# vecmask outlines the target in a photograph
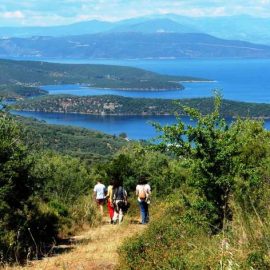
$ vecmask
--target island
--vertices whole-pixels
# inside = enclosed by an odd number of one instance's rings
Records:
[[[17,99],[27,97],[32,96],[45,95],[47,92],[41,89],[40,86],[51,85],[56,85],[79,84],[98,89],[138,90],[145,91],[153,90],[157,91],[174,90],[181,90],[185,88],[181,83],[182,81],[199,82],[203,81],[207,82],[210,80],[186,76],[176,76],[164,75],[137,68],[122,66],[87,64],[67,64],[51,63],[39,61],[20,61],[6,60],[2,59],[0,62],[0,97],[14,98]]]
[[[213,98],[201,98],[174,100],[162,99],[136,98],[132,98],[117,96],[106,95],[102,96],[83,96],[83,97],[67,95],[49,95],[47,96],[40,97],[33,99],[29,99],[18,102],[12,106],[12,109],[17,110],[24,111],[47,112],[66,113],[89,114],[94,115],[173,115],[175,114],[184,115],[183,106],[188,106],[199,109],[202,114],[208,114],[214,109],[214,102]],[[225,117],[239,117],[266,118],[270,118],[270,104],[265,104],[241,102],[226,100],[222,100],[221,115]]]

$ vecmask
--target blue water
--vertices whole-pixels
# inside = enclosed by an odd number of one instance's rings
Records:
[[[54,86],[49,86],[43,87],[52,94],[94,95],[112,94],[129,97],[168,98],[168,99],[202,97],[208,97],[213,95],[213,89],[217,88],[222,89],[222,93],[224,98],[232,100],[263,103],[270,103],[270,60],[232,59],[206,60],[129,60],[121,61],[105,60],[87,61],[67,59],[61,60],[56,59],[55,62],[74,63],[90,63],[120,65],[132,66],[146,69],[164,74],[177,75],[186,75],[210,79],[217,81],[214,83],[184,83],[186,89],[182,91],[155,92],[130,91],[126,92],[119,90],[109,90],[91,89],[76,85]],[[98,116],[67,114],[21,112],[19,113],[24,116],[34,117],[52,124],[59,124],[77,126],[102,131],[106,133],[117,135],[122,132],[126,132],[130,139],[148,139],[156,136],[155,130],[149,123],[149,121],[155,121],[161,123],[162,125],[175,123],[175,118],[172,116]],[[266,129],[270,129],[270,121],[266,120],[265,125]],[[185,123],[189,123],[189,118],[184,118]]]
[[[48,86],[43,88],[54,94],[65,94],[63,93],[78,95],[96,95],[111,94],[129,97],[164,98],[169,99],[203,97],[209,97],[213,95],[213,89],[220,89],[224,98],[232,100],[263,103],[270,103],[270,59],[233,59],[205,60],[128,60],[122,61],[104,60],[88,61],[70,60],[68,59],[61,62],[70,63],[90,63],[120,65],[133,66],[164,74],[175,75],[186,75],[210,79],[217,82],[211,83],[184,83],[186,89],[182,91],[157,92],[149,91],[144,92],[140,91],[134,91],[124,92],[120,90],[109,90],[91,89],[83,88],[77,85],[73,86]]]
[[[155,138],[159,135],[151,123],[154,122],[158,122],[163,126],[167,124],[170,125],[176,123],[176,120],[174,116],[96,116],[92,115],[70,114],[53,113],[35,112],[17,112],[15,113],[25,117],[32,117],[41,120],[45,121],[50,124],[56,124],[61,125],[82,127],[90,129],[95,130],[101,131],[113,135],[118,135],[122,132],[127,133],[129,139],[138,140],[142,139],[147,140]],[[195,121],[191,121],[188,117],[181,117],[183,122],[188,125],[193,125]],[[270,120],[265,120],[265,127],[270,130]],[[226,119],[230,122],[231,122],[231,119]]]
[[[171,116],[97,116],[93,115],[71,114],[52,113],[36,112],[17,112],[15,113],[25,117],[32,117],[41,120],[45,121],[50,124],[57,124],[61,125],[82,127],[90,129],[95,130],[101,131],[113,135],[118,135],[123,132],[127,133],[128,138],[136,140],[144,139],[147,140],[153,138],[157,136],[155,129],[151,124],[151,122],[157,122],[163,125],[175,123],[175,117]],[[186,123],[190,123],[190,120],[186,117],[184,119]]]

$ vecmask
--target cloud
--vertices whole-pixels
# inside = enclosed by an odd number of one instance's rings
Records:
[[[174,13],[180,15],[197,17],[204,16],[221,16],[246,14],[261,17],[270,17],[270,0],[179,0],[90,0],[19,0],[12,0],[4,1],[0,0],[0,25],[52,25],[67,24],[84,20],[99,19],[113,21],[154,14],[159,14]]]
[[[18,11],[12,11],[8,12],[10,11],[4,12],[2,13],[2,17],[6,19],[24,19],[25,17],[25,16],[22,11],[16,10]]]

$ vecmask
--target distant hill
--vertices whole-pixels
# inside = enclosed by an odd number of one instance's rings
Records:
[[[135,23],[122,23],[122,25],[115,27],[110,30],[110,32],[128,32],[149,33],[196,33],[200,32],[199,30],[186,24],[180,24],[172,20],[164,18],[159,18],[161,19],[151,19],[141,22]]]
[[[180,24],[185,24],[195,28],[202,32],[221,38],[226,39],[240,40],[247,41],[259,44],[270,44],[270,18],[260,18],[247,15],[223,16],[211,17],[190,17],[180,16],[172,14],[167,14],[169,15],[154,16],[154,18],[167,18],[175,21]],[[151,17],[147,19],[153,19]]]
[[[222,16],[195,17],[191,17],[178,15],[174,14],[164,14],[160,15],[150,15],[148,16],[117,22],[123,25],[147,24],[147,22],[162,20],[169,20],[176,23],[180,26],[183,26],[187,29],[182,29],[183,33],[193,33],[194,28],[196,33],[204,33],[218,37],[224,39],[235,40],[239,40],[251,42],[259,44],[270,44],[270,18],[268,17],[263,18],[246,15]],[[173,29],[175,24],[172,24],[172,28],[170,31],[168,28],[168,32],[180,32]]]
[[[99,58],[116,59],[125,59],[136,58],[140,59],[151,58],[207,58],[230,57],[263,58],[270,57],[270,46],[258,45],[246,42],[220,39],[206,34],[198,33],[183,34],[177,33],[107,33],[87,35],[63,37],[36,37],[25,39],[20,38],[0,39],[0,57],[20,57],[43,58],[62,58],[95,59]]]
[[[220,38],[234,40],[241,40],[261,44],[270,44],[270,18],[261,18],[249,16],[248,15],[207,17],[190,17],[171,14],[163,14],[161,15],[152,15],[113,22],[108,22],[95,20],[80,22],[68,25],[45,27],[0,27],[0,38],[21,37],[44,36],[51,36],[55,37],[75,35],[93,34],[97,33],[116,32],[129,32],[152,33],[160,32],[179,33],[206,33]]]
[[[79,35],[97,33],[107,31],[114,27],[113,23],[101,21],[93,20],[89,21],[81,22],[69,25],[56,26],[46,27],[0,27],[0,37],[4,38],[17,37],[22,37],[43,36],[60,36]]]
[[[125,90],[173,90],[185,88],[179,83],[182,81],[200,81],[204,79],[185,76],[167,76],[137,68],[121,66],[105,65],[79,64],[62,64],[33,61],[22,61],[0,60],[0,97],[13,98],[19,98],[46,94],[46,91],[40,90],[39,86],[43,85],[60,84],[84,84],[89,87],[100,88],[109,88]]]

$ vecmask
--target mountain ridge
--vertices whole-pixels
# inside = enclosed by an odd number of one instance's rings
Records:
[[[270,58],[270,46],[235,40],[226,40],[202,33],[189,33],[185,34],[175,33],[116,33],[101,33],[88,35],[59,37],[34,37],[26,39],[20,38],[0,39],[0,57],[4,58],[15,57],[52,58],[95,59],[149,59],[172,58],[218,58],[222,57],[241,58]]]
[[[168,32],[177,32],[174,26],[179,24],[179,31],[187,33],[193,31],[206,33],[225,39],[231,39],[242,40],[262,44],[270,44],[270,34],[269,30],[270,26],[270,18],[266,17],[255,17],[247,15],[241,15],[209,17],[191,17],[173,14],[153,14],[151,15],[121,20],[113,22],[98,20],[83,21],[65,25],[42,27],[0,27],[0,37],[4,38],[17,37],[46,36],[58,36],[77,35],[99,33],[117,31],[128,31],[129,29],[136,28],[136,25],[151,24],[151,22],[159,22],[163,20],[165,23],[162,28],[166,28],[166,21],[171,21],[172,29],[167,29]],[[155,24],[150,26],[155,29],[159,26]],[[181,30],[181,25],[186,27]],[[143,26],[140,31],[145,31]]]

